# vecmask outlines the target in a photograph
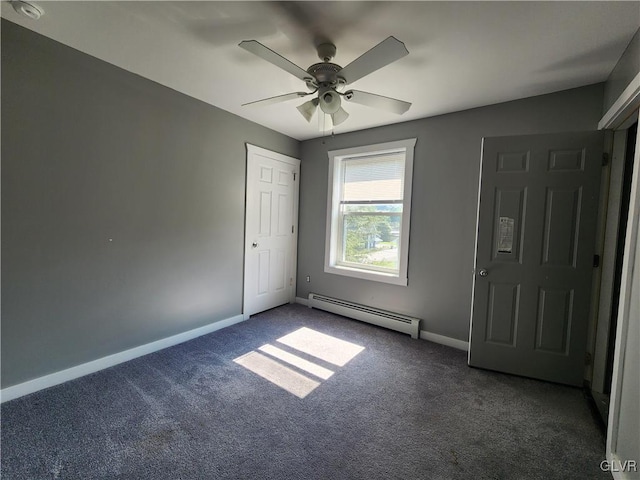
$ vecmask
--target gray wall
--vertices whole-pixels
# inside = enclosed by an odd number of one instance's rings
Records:
[[[481,137],[586,130],[595,130],[601,115],[603,100],[603,84],[599,84],[577,89],[389,126],[302,142],[302,152],[297,293],[298,297],[306,297],[310,291],[415,316],[424,319],[421,329],[462,340],[468,339],[471,302]],[[327,195],[328,150],[401,139],[418,138],[415,152],[409,260],[409,286],[395,286],[323,273]],[[308,275],[312,278],[310,284],[304,279]]]
[[[3,20],[2,29],[2,380],[2,388],[239,314],[242,306],[245,169],[245,141],[292,156],[299,156],[299,142],[81,53]]]
[[[625,89],[640,71],[640,29],[638,29],[625,51],[610,74],[605,85],[604,96],[603,113],[606,113]]]

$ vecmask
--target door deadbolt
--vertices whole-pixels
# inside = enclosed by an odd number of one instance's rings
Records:
[[[482,269],[478,270],[478,275],[481,277],[486,277],[488,275],[488,271],[485,269]]]

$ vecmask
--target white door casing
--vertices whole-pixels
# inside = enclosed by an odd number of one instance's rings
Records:
[[[640,129],[638,129],[635,140],[636,144],[628,218],[624,252],[615,343],[614,360],[607,434],[606,451],[608,461],[613,465],[618,465],[618,472],[613,472],[616,479],[638,478],[638,461],[640,461],[640,447],[637,433],[640,426],[640,417],[638,405],[639,388],[638,369],[640,330],[640,204]],[[635,469],[625,472],[621,471],[622,461],[635,461]]]
[[[639,318],[637,300],[640,296],[640,274],[638,273],[640,253],[640,128],[636,135],[634,164],[623,261],[614,355],[613,373],[607,430],[606,455],[610,464],[618,467],[612,472],[614,479],[638,478],[638,472],[622,471],[622,460],[640,460],[640,447],[637,435],[634,442],[624,435],[621,429],[637,433],[638,411],[638,345]],[[598,129],[626,129],[638,118],[640,105],[640,71],[633,79],[598,123]],[[634,408],[636,425],[632,424],[633,412]],[[625,409],[624,402],[633,409]],[[626,456],[634,449],[635,453],[631,456]],[[630,117],[634,117],[629,124]]]
[[[247,143],[246,209],[245,214],[245,256],[243,318],[248,319],[250,315],[287,303],[295,302],[295,291],[297,244],[297,226],[300,160],[261,148]]]

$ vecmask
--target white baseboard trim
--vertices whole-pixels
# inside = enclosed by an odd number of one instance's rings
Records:
[[[422,330],[419,333],[421,339],[424,339],[436,343],[441,344],[461,350],[465,351],[469,351],[469,344],[468,342],[437,334],[432,333]],[[296,297],[296,303],[306,306],[309,306],[308,298]]]
[[[216,331],[243,321],[243,315],[238,315],[218,321],[208,325],[194,329],[130,349],[60,371],[0,390],[0,403],[15,399],[34,392],[60,384],[110,367],[196,338]]]
[[[430,341],[461,350],[465,351],[469,351],[469,344],[468,342],[437,334],[436,334],[422,330],[420,332],[420,338],[426,340]]]

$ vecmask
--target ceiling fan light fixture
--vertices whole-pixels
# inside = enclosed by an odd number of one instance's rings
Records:
[[[349,115],[341,106],[335,113],[331,115],[331,118],[334,126],[340,125],[342,123],[348,119]]]
[[[329,114],[333,114],[337,112],[341,107],[341,102],[340,95],[332,89],[325,89],[320,91],[318,98],[320,107],[324,113]]]
[[[318,103],[318,98],[313,99],[308,101],[297,107],[298,110],[309,123],[314,115],[317,109]]]

